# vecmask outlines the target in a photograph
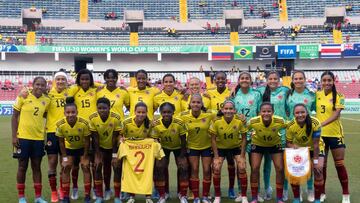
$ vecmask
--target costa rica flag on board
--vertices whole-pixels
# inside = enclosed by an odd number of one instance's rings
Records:
[[[342,46],[341,44],[321,44],[321,53],[320,57],[323,58],[341,58]]]

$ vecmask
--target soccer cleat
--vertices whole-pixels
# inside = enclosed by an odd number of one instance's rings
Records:
[[[264,197],[265,200],[271,200],[272,198],[272,194],[273,190],[271,186],[270,186],[266,189]]]
[[[186,196],[183,196],[178,199],[180,199],[180,203],[188,203]]]
[[[190,190],[188,190],[188,192],[187,199],[190,200],[194,200],[194,195],[192,191]]]
[[[145,203],[153,203],[152,199],[149,197],[147,197]]]
[[[99,197],[97,197],[95,201],[95,203],[104,203],[104,202],[103,198]]]
[[[282,200],[277,200],[277,203],[286,203]]]
[[[235,199],[236,197],[235,193],[234,188],[229,188],[228,193],[228,197],[231,199]]]
[[[234,201],[237,202],[241,202],[242,201],[242,197],[240,192],[237,197],[236,197]]]
[[[110,190],[106,190],[104,194],[104,200],[110,200],[112,195],[112,191]]]
[[[69,197],[65,197],[59,202],[62,203],[70,203],[70,201]]]
[[[307,195],[307,200],[310,202],[314,202],[315,199],[314,195],[314,191],[312,188],[311,190],[307,190],[307,193],[308,197]]]
[[[294,198],[293,202],[291,203],[300,203],[300,199],[298,198]]]
[[[210,194],[209,194],[207,198],[210,200],[213,198]]]
[[[221,201],[221,197],[215,197],[213,203],[220,203]]]
[[[258,194],[257,199],[258,202],[264,202],[264,199],[260,196],[262,195]]]
[[[79,198],[78,192],[78,188],[73,188],[72,190],[71,199],[76,200]]]
[[[61,187],[58,189],[59,199],[60,200],[64,199],[64,194],[61,188]]]
[[[127,202],[128,203],[135,203],[135,199],[131,196],[130,196]]]
[[[52,191],[51,194],[51,202],[54,203],[59,201],[58,195],[57,191]]]
[[[128,200],[130,198],[129,194],[125,192],[121,192],[120,197],[121,200]]]
[[[160,196],[157,190],[155,189],[154,189],[151,196],[152,199],[159,199],[160,197]]]
[[[171,199],[170,198],[170,193],[165,193],[165,200]]]
[[[41,197],[37,197],[39,198],[36,198],[34,202],[37,203],[47,203],[47,201],[46,201]]]
[[[157,203],[166,203],[166,198],[164,197],[160,197]]]
[[[315,200],[314,203],[321,203],[320,200]]]
[[[90,196],[86,196],[84,199],[84,203],[91,203],[91,199]]]
[[[114,203],[122,203],[121,199],[117,197],[115,198],[114,199]]]
[[[194,198],[193,203],[200,203],[200,198],[196,197],[198,198]]]
[[[342,197],[342,203],[350,203],[350,194],[343,194]]]
[[[322,193],[320,197],[320,202],[324,202],[326,199],[326,194]]]
[[[207,197],[203,197],[202,199],[202,203],[211,203],[210,199]]]
[[[242,201],[240,202],[244,203],[248,203],[248,200],[246,196],[243,196],[242,199]]]
[[[282,199],[283,201],[287,201],[288,199],[288,190],[283,190],[283,195]]]
[[[24,198],[26,197],[22,197],[18,199],[20,200],[17,202],[22,203],[27,203],[26,199]]]
[[[253,199],[250,203],[258,203],[257,199]]]

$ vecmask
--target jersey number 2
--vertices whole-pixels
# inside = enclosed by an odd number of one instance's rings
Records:
[[[145,155],[142,151],[138,151],[135,153],[135,157],[137,157],[139,154],[140,158],[140,159],[136,165],[134,169],[135,172],[144,172],[144,169],[141,169],[140,166],[143,161],[145,157]]]

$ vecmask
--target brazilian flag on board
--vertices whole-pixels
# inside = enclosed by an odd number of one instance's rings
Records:
[[[253,59],[253,46],[234,46],[234,60],[249,60]]]

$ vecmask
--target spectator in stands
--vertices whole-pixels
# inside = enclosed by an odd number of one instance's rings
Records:
[[[353,5],[349,4],[345,6],[346,11],[348,12],[353,10],[352,7],[352,6]]]
[[[215,32],[217,33],[220,29],[220,27],[218,23],[216,23],[215,28]]]
[[[51,37],[47,39],[49,40],[48,41],[49,45],[53,45],[53,38]]]
[[[264,30],[267,26],[265,19],[263,22],[263,28]]]
[[[211,30],[211,25],[208,21],[206,25],[207,29],[207,30]]]
[[[279,6],[277,1],[274,1],[272,5],[274,9],[277,9]]]
[[[3,36],[4,35],[0,34],[0,44],[3,44]]]
[[[42,14],[47,14],[48,10],[44,7],[42,9]]]
[[[202,0],[198,3],[199,7],[206,7],[207,6],[207,2],[204,0]]]
[[[213,26],[211,29],[211,34],[213,37],[216,33],[215,28]]]
[[[238,5],[236,0],[234,0],[232,4],[232,7],[237,7]]]
[[[41,36],[40,41],[41,45],[45,45],[46,43],[46,38],[43,36]]]
[[[296,36],[297,35],[293,32],[292,34],[291,32],[291,39],[294,40],[295,40]]]
[[[249,10],[250,10],[250,14],[253,15],[254,11],[254,6],[252,5],[250,5]]]
[[[342,27],[341,22],[337,22],[335,29],[338,30],[342,31],[341,30],[341,25]]]
[[[171,28],[168,28],[167,31],[168,36],[172,36]]]
[[[177,32],[175,28],[172,28],[171,31],[172,36],[175,37],[177,34]]]
[[[350,34],[346,35],[346,43],[349,43],[350,41]]]

